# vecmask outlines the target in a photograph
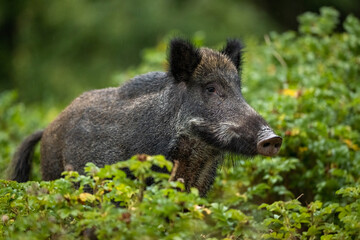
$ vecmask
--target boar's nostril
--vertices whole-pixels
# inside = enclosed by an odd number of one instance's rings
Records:
[[[261,140],[257,143],[257,149],[259,154],[266,156],[272,156],[276,155],[279,151],[282,144],[282,138],[274,134],[271,134],[271,135]]]
[[[265,142],[263,145],[264,148],[268,147],[269,145],[270,147],[270,143],[269,142]]]

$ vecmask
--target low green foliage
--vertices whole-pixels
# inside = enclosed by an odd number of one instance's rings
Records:
[[[255,185],[256,190],[250,187],[241,195],[234,193],[234,201],[228,204],[208,200],[199,197],[197,189],[192,189],[190,193],[184,192],[184,186],[181,182],[168,181],[170,175],[152,171],[150,166],[155,165],[171,170],[171,164],[161,156],[152,156],[138,155],[126,161],[99,169],[92,163],[87,164],[85,177],[75,172],[64,172],[64,178],[49,182],[29,182],[22,184],[1,180],[0,200],[1,214],[0,236],[6,239],[65,239],[90,238],[96,236],[101,239],[137,239],[141,238],[152,239],[195,239],[223,237],[233,238],[256,239],[260,237],[266,239],[314,239],[321,235],[326,239],[350,239],[360,235],[360,186],[343,188],[336,192],[342,198],[349,202],[346,206],[334,203],[323,206],[323,202],[315,201],[303,207],[298,200],[278,201],[271,204],[264,203],[258,207],[253,203],[249,204],[255,195],[261,195],[261,187]],[[136,179],[131,181],[121,169],[126,167],[131,169]],[[157,183],[147,187],[145,180],[150,177]]]
[[[200,198],[195,188],[189,193],[184,192],[182,183],[169,181],[170,175],[151,171],[151,164],[165,167],[170,171],[172,165],[161,156],[135,156],[130,160],[100,169],[92,164],[87,164],[85,177],[75,172],[64,172],[64,178],[50,182],[30,182],[21,184],[0,180],[0,238],[11,239],[89,239],[96,236],[100,239],[323,239],[360,239],[360,20],[349,15],[343,23],[344,33],[333,32],[339,22],[337,11],[331,8],[322,8],[319,14],[307,13],[299,17],[300,24],[299,32],[272,33],[265,37],[265,43],[259,43],[251,39],[247,40],[243,78],[243,92],[250,105],[257,109],[277,132],[284,137],[283,147],[278,157],[272,158],[257,157],[248,159],[230,155],[219,172],[213,187],[207,198]],[[24,135],[45,124],[53,114],[45,115],[43,110],[26,111],[23,105],[16,103],[16,93],[8,92],[0,95],[0,170],[4,171],[17,144]],[[166,39],[155,48],[144,51],[144,61],[140,66],[113,78],[118,82],[143,72],[161,69],[165,64]],[[135,181],[128,179],[123,171],[124,167],[130,168],[136,177]],[[157,183],[147,187],[145,183],[150,176]],[[195,37],[196,44],[202,44],[204,38],[200,35]],[[40,176],[36,168],[33,175]]]

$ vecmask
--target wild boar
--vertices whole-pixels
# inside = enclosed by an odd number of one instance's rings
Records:
[[[28,181],[31,164],[31,157],[34,146],[41,138],[41,164],[42,176],[45,181],[59,178],[67,165],[82,173],[86,162],[93,162],[99,167],[125,160],[138,153],[153,155],[162,154],[170,161],[178,161],[178,167],[175,178],[183,178],[186,188],[197,187],[202,196],[206,195],[214,180],[218,166],[222,161],[226,152],[230,152],[247,156],[261,155],[270,156],[277,155],[283,140],[273,132],[267,123],[244,99],[241,92],[241,74],[242,44],[237,40],[228,40],[223,50],[217,51],[206,48],[198,48],[188,41],[179,38],[171,40],[169,48],[169,68],[167,72],[153,72],[135,77],[120,87],[89,91],[76,98],[45,130],[37,132],[25,139],[17,151],[13,160],[14,170],[11,179],[21,182]]]

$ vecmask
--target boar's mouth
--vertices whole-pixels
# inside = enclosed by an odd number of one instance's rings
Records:
[[[258,154],[265,156],[274,156],[279,152],[282,142],[282,138],[278,136],[267,126],[262,128],[258,131],[242,131],[241,127],[237,126],[232,123],[224,122],[218,125],[212,124],[199,118],[190,120],[192,126],[192,130],[202,139],[209,144],[224,151],[228,151],[237,154],[250,157],[254,156]]]
[[[246,136],[238,136],[236,140],[235,146],[238,148],[237,152],[241,154],[253,156],[259,154],[265,156],[275,156],[279,151],[281,147],[282,143],[282,138],[274,133],[272,129],[266,126],[259,130],[257,134],[250,134]],[[230,128],[234,132],[236,132],[236,129]],[[242,146],[237,146],[240,144]]]

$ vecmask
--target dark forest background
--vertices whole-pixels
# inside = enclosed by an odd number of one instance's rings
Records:
[[[17,89],[20,101],[27,103],[48,103],[58,105],[65,105],[76,96],[86,90],[116,85],[113,76],[132,66],[139,64],[144,49],[153,46],[165,37],[178,36],[206,39],[205,45],[215,47],[229,37],[238,37],[244,39],[263,39],[264,34],[273,31],[282,32],[288,30],[296,30],[298,25],[296,16],[307,11],[318,11],[321,5],[333,6],[341,12],[340,18],[345,18],[349,13],[360,16],[360,1],[354,0],[337,1],[333,0],[274,1],[226,0],[221,1],[209,0],[192,1],[188,0],[157,0],[147,1],[139,0],[105,1],[83,0],[74,1],[70,0],[54,1],[36,0],[32,1],[4,0],[0,2],[0,91]],[[341,27],[337,30],[342,31]]]

